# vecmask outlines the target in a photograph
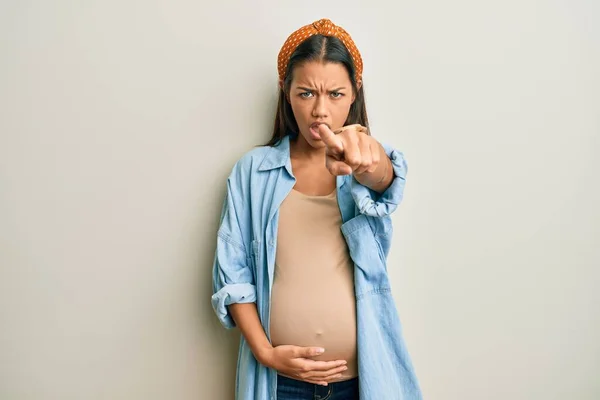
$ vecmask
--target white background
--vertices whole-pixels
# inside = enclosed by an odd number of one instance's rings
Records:
[[[365,60],[364,80],[373,135],[403,151],[410,165],[404,202],[394,217],[395,235],[388,267],[406,338],[426,400],[600,399],[600,178],[600,4],[594,0],[422,1],[417,2],[349,1],[256,2],[148,1],[3,1],[0,6],[0,398],[8,400],[154,400],[231,399],[239,333],[222,329],[210,308],[211,272],[218,218],[228,172],[241,154],[270,137],[277,91],[276,56],[286,37],[299,27],[326,16],[350,32]]]

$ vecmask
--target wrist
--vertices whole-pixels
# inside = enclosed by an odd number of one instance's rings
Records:
[[[371,187],[379,185],[383,183],[389,175],[389,172],[391,168],[391,162],[386,156],[381,163],[382,165],[372,172],[354,173],[353,175],[359,183],[366,186]]]
[[[256,358],[258,362],[266,367],[271,367],[272,363],[272,355],[273,347],[270,345],[266,345],[268,346],[264,346],[260,347],[254,351],[255,358]]]
[[[361,174],[354,173],[353,175],[360,184],[378,192],[381,193],[387,189],[391,183],[394,177],[394,174],[392,162],[381,145],[379,145],[380,149],[380,164],[374,172],[365,172]]]
[[[384,159],[384,170],[381,178],[376,182],[375,183],[376,185],[380,184],[384,181],[387,176],[388,172],[388,169],[391,162],[386,159]],[[385,153],[384,154],[385,156]]]

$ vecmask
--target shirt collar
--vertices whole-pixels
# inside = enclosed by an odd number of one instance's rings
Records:
[[[290,154],[290,139],[288,134],[282,138],[278,144],[269,148],[266,155],[258,169],[260,171],[266,171],[271,170],[276,168],[280,168],[285,166],[290,175],[293,176],[291,167]]]

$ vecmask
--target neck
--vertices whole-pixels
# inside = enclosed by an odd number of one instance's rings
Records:
[[[316,161],[320,162],[323,160],[325,152],[325,147],[321,148],[314,148],[305,140],[303,136],[299,134],[294,140],[290,140],[290,156],[297,159],[301,159],[309,162]]]

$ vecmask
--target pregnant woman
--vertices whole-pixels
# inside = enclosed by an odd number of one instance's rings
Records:
[[[227,191],[220,222],[213,274],[213,309],[226,328],[239,327],[242,334],[236,381],[236,400],[354,400],[421,399],[421,394],[401,332],[400,322],[391,293],[386,263],[391,241],[392,227],[390,216],[402,199],[407,167],[402,153],[375,140],[369,129],[362,82],[363,60],[349,34],[329,20],[322,19],[299,29],[289,36],[278,55],[279,95],[272,138],[266,145],[251,150],[236,163],[227,181]]]

